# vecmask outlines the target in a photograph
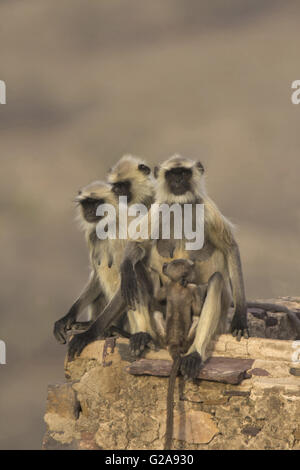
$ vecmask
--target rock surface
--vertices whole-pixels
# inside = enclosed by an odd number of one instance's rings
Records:
[[[214,362],[218,356],[223,356],[223,366],[230,358],[247,360],[235,364],[247,364],[245,378],[237,385],[206,380],[184,381],[182,377],[177,378],[175,394],[173,449],[300,449],[300,376],[292,372],[300,369],[300,342],[295,341],[296,337],[287,321],[285,326],[284,314],[273,314],[283,329],[277,334],[286,338],[272,339],[266,328],[276,328],[278,324],[264,327],[267,338],[254,337],[238,342],[229,335],[222,335],[212,344],[211,353]],[[48,428],[43,441],[43,449],[162,449],[165,432],[167,377],[151,375],[133,375],[127,371],[134,366],[129,354],[128,341],[120,338],[105,340],[90,344],[75,361],[65,364],[66,383],[49,386],[45,420]],[[144,359],[152,363],[159,362],[169,363],[170,357],[167,351],[150,350]],[[248,315],[253,332],[255,320],[264,321],[265,312],[257,311]],[[296,311],[300,306],[300,298],[288,298],[283,303]]]

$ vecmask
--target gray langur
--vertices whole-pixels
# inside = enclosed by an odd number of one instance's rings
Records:
[[[54,334],[57,340],[61,343],[66,343],[67,335],[72,331],[87,328],[97,317],[114,294],[116,287],[116,277],[118,276],[119,266],[116,266],[115,253],[112,249],[110,240],[101,240],[97,237],[96,230],[96,226],[102,217],[96,215],[97,207],[102,204],[110,204],[117,209],[117,202],[110,185],[102,181],[96,181],[79,190],[76,200],[78,207],[78,214],[77,218],[84,233],[89,252],[91,271],[90,278],[87,284],[78,298],[64,317],[55,322],[54,329]],[[91,322],[76,322],[79,315],[86,307],[90,307]]]
[[[167,281],[162,269],[165,262],[169,262],[174,258],[181,258],[190,259],[195,262],[196,284],[208,284],[206,296],[193,342],[181,362],[181,369],[186,377],[194,377],[207,356],[207,347],[214,335],[222,331],[230,302],[233,297],[235,311],[231,326],[233,334],[239,338],[243,335],[248,338],[245,294],[239,250],[233,235],[232,225],[221,213],[214,203],[206,194],[203,177],[204,169],[201,163],[176,155],[162,164],[156,171],[157,184],[155,202],[159,204],[178,205],[191,204],[194,218],[196,204],[204,204],[204,246],[198,250],[187,250],[185,246],[187,241],[183,235],[181,240],[171,237],[167,240],[160,237],[156,240],[144,240],[140,239],[134,242],[129,252],[135,253],[135,249],[140,251],[142,257],[141,246],[146,250],[145,263],[159,275],[162,285]],[[133,304],[136,296],[136,278],[122,275],[122,289],[124,297],[128,304]],[[125,266],[132,262],[127,248],[121,270],[123,275]],[[126,268],[128,272],[134,273],[134,270]],[[150,215],[148,221],[149,225],[152,219]],[[193,226],[197,225],[194,219]]]
[[[170,449],[173,431],[173,420],[174,392],[176,377],[181,366],[182,357],[188,350],[192,343],[205,298],[207,289],[207,285],[198,286],[194,283],[196,278],[195,271],[195,265],[193,261],[186,259],[177,259],[169,263],[163,264],[163,272],[169,279],[167,283],[156,292],[156,296],[159,301],[166,300],[166,314],[165,319],[161,312],[155,311],[153,315],[156,326],[157,332],[163,347],[167,347],[173,360],[173,363],[168,384],[166,434],[165,441],[165,449]]]
[[[97,267],[96,268],[98,275],[101,279],[101,283],[108,292],[107,299],[107,305],[98,317],[96,321],[92,321],[87,331],[77,335],[70,341],[68,354],[70,360],[80,353],[86,345],[100,337],[106,332],[108,327],[113,323],[113,319],[119,317],[123,311],[127,311],[127,317],[125,329],[131,334],[131,342],[132,350],[135,350],[137,343],[139,350],[143,347],[144,337],[138,333],[145,330],[144,324],[148,324],[149,308],[145,304],[147,298],[150,303],[151,291],[151,284],[145,269],[138,259],[135,265],[135,273],[139,278],[139,284],[144,286],[143,290],[147,291],[147,295],[143,299],[143,303],[139,309],[139,304],[134,311],[128,307],[121,296],[119,287],[120,283],[120,265],[122,260],[127,239],[120,239],[117,232],[117,239],[108,239],[107,244],[109,248],[109,253],[113,255],[113,262],[108,271],[100,273]],[[124,155],[108,173],[108,181],[111,187],[111,193],[118,202],[120,196],[127,197],[128,208],[134,204],[142,204],[148,208],[150,207],[154,196],[154,181],[149,167],[140,158],[129,155]],[[102,246],[102,239],[99,243],[100,247]]]
[[[207,348],[215,334],[224,332],[228,310],[233,299],[234,313],[231,324],[231,332],[239,341],[242,335],[248,339],[247,316],[247,307],[239,249],[234,237],[232,224],[225,218],[215,204],[206,193],[203,176],[205,167],[200,163],[175,154],[154,171],[157,179],[155,202],[159,204],[178,205],[190,204],[192,208],[193,227],[196,227],[195,213],[197,204],[204,204],[204,246],[198,250],[187,250],[185,245],[188,241],[182,233],[182,239],[175,239],[172,233],[169,239],[163,239],[160,232],[157,240],[139,240],[129,243],[125,250],[124,260],[121,266],[122,277],[121,282],[123,296],[128,305],[133,305],[137,294],[137,280],[134,273],[134,259],[143,259],[143,263],[158,274],[162,285],[167,281],[162,268],[165,262],[169,262],[174,258],[186,258],[195,261],[196,279],[196,284],[208,284],[207,292],[199,322],[197,326],[194,340],[187,353],[182,359],[181,366],[184,375],[191,378],[195,377],[202,363],[207,357]],[[281,308],[286,312],[286,307],[249,302],[247,306],[267,307],[277,311]],[[294,313],[288,309],[287,313],[299,333],[299,321]],[[151,233],[152,208],[148,215],[148,233]]]

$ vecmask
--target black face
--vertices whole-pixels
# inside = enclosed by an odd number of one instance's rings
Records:
[[[182,167],[178,167],[173,169],[165,171],[165,178],[169,188],[170,192],[175,195],[182,195],[191,190],[190,183],[192,176],[192,170],[188,168]]]
[[[123,180],[125,181],[120,181],[112,184],[112,191],[115,195],[117,197],[123,196],[127,196],[127,201],[129,204],[132,198],[131,187],[131,182],[128,180]]]
[[[81,201],[80,202],[84,219],[88,222],[90,223],[94,223],[100,221],[101,217],[102,216],[97,216],[96,213],[98,206],[105,203],[105,199],[96,199],[87,197]]]

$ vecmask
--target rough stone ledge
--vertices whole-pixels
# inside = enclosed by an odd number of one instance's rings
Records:
[[[185,381],[179,376],[176,382],[175,395],[173,449],[263,449],[300,449],[300,378],[297,372],[300,367],[299,347],[284,316],[276,314],[276,321],[265,322],[265,312],[255,311],[250,326],[261,335],[267,330],[269,336],[278,335],[274,338],[252,337],[238,342],[229,335],[222,335],[215,340],[211,347],[212,363],[218,355],[223,357],[223,363],[231,359],[249,361],[246,378],[237,385],[203,380]],[[49,386],[45,420],[48,428],[43,441],[43,449],[162,449],[165,430],[167,382],[166,377],[147,375],[140,376],[130,374],[127,370],[136,366],[129,355],[128,340],[120,338],[94,342],[88,346],[74,362],[65,362],[65,372],[67,380],[65,384]],[[166,350],[149,350],[144,359],[155,368],[155,362],[164,361],[170,366],[170,356]],[[300,305],[300,298],[283,298],[285,304],[296,311]],[[275,339],[281,335],[290,339]],[[278,331],[285,326],[287,330]]]

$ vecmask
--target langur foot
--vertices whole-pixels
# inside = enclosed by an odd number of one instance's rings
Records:
[[[140,332],[132,335],[131,334],[130,343],[130,350],[131,354],[137,358],[141,356],[146,347],[150,343],[152,339],[150,335],[150,334],[144,332]]]
[[[247,319],[246,315],[241,316],[239,315],[234,315],[234,316],[231,323],[231,330],[232,336],[236,337],[237,341],[240,341],[242,336],[246,339],[250,338],[249,337],[249,332],[247,323]]]
[[[92,331],[91,330],[91,329],[85,332],[80,334],[76,334],[71,340],[68,346],[68,361],[72,361],[76,358],[75,357],[79,356],[85,347],[89,344],[95,341],[100,337]]]
[[[187,356],[183,356],[181,360],[181,364],[180,369],[181,373],[185,379],[192,379],[197,378],[198,375],[200,371],[202,364],[203,364],[201,356],[197,351],[195,351]]]
[[[53,332],[56,339],[59,343],[64,344],[67,342],[67,338],[68,332],[71,329],[72,325],[72,321],[66,318],[63,318],[55,322],[54,326],[54,330]]]

